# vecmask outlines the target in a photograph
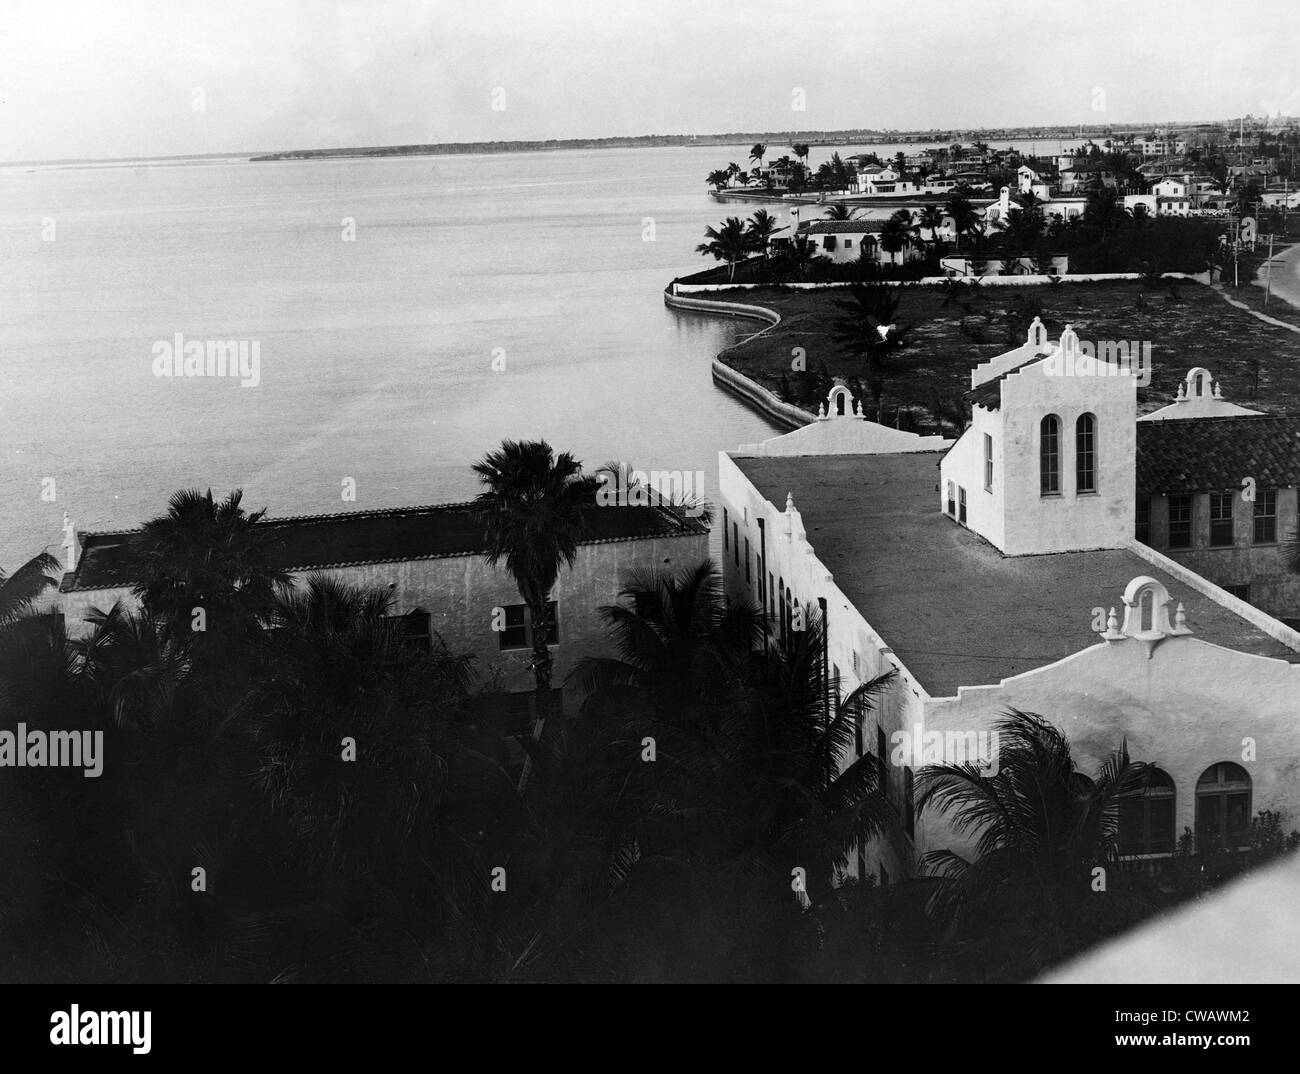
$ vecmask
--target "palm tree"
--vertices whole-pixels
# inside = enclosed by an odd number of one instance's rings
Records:
[[[778,229],[777,219],[765,209],[759,209],[751,216],[746,232],[749,237],[754,248],[763,250],[765,260],[769,254],[769,242],[772,236]]]
[[[29,614],[39,597],[48,589],[57,587],[61,563],[53,554],[43,552],[19,567],[8,577],[0,570],[0,629],[18,621]]]
[[[722,190],[728,183],[730,176],[726,169],[717,169],[709,173],[707,181],[712,186],[718,191]]]
[[[901,263],[901,258],[896,256],[901,254],[902,250],[910,245],[912,229],[909,210],[900,210],[885,221],[880,231],[878,240],[882,249],[890,255],[891,263]]]
[[[810,148],[808,144],[801,143],[792,145],[792,151],[801,162],[806,162],[807,157],[809,156]]]
[[[830,263],[830,258],[819,253],[816,244],[806,235],[796,235],[784,250],[783,255],[796,279],[806,281],[815,267]]]
[[[754,162],[760,170],[767,147],[764,143],[755,143],[751,148],[749,156],[750,161]]]
[[[979,216],[972,203],[965,194],[960,194],[955,191],[945,205],[947,215],[953,218],[958,249],[961,247],[962,238],[971,234],[978,225],[979,221]]]
[[[939,241],[937,233],[937,228],[943,225],[945,218],[944,210],[939,205],[927,205],[920,210],[918,217],[918,222],[921,227],[931,229],[931,243],[937,251]]]
[[[743,187],[747,187],[751,181],[751,177],[749,173],[742,170],[736,177],[737,182]]]
[[[850,285],[848,300],[837,301],[835,305],[841,312],[834,325],[835,338],[849,347],[864,363],[864,376],[876,405],[876,421],[884,422],[884,385],[892,373],[895,356],[906,344],[910,326],[895,324],[895,318],[902,296],[902,289],[875,282]]]
[[[733,180],[740,174],[743,169],[735,162],[728,163],[727,170],[726,168],[729,177]]]
[[[1053,963],[1147,911],[1151,904],[1141,885],[1126,882],[1120,867],[1119,820],[1121,802],[1141,789],[1150,766],[1131,762],[1125,747],[1108,759],[1093,782],[1077,770],[1066,737],[1039,715],[1011,710],[997,724],[996,774],[991,774],[973,762],[930,765],[917,774],[917,815],[930,808],[951,818],[955,835],[975,837],[974,856],[968,859],[950,850],[933,851],[924,857],[922,865],[938,879],[930,905],[957,943],[970,945],[972,957],[1004,962],[990,973],[1005,972],[1008,960],[1024,975]],[[1098,866],[1106,870],[1107,896],[1099,900],[1090,883]]]
[[[486,488],[476,500],[486,516],[486,559],[492,567],[503,561],[526,605],[531,620],[534,673],[538,706],[538,734],[542,730],[551,702],[552,658],[547,644],[551,625],[548,599],[563,565],[572,566],[585,529],[584,508],[594,502],[593,484],[582,475],[581,464],[568,452],[557,455],[546,441],[505,441],[472,467]]]
[[[851,208],[846,203],[840,202],[828,207],[823,213],[825,219],[839,221],[850,221],[856,219],[856,210]]]
[[[727,262],[729,269],[729,281],[734,279],[735,264],[745,259],[754,247],[753,239],[747,231],[743,222],[738,217],[728,217],[719,228],[706,227],[705,232],[707,242],[697,245],[696,252],[705,255],[711,255],[717,260]]]
[[[195,641],[200,635],[192,630],[195,609],[203,608],[205,623],[201,635],[229,642],[256,636],[273,604],[277,589],[289,584],[288,573],[273,563],[277,540],[272,530],[262,524],[267,509],[247,513],[242,506],[242,490],[235,490],[218,503],[209,490],[185,489],[171,496],[167,513],[145,523],[139,545],[142,580],[133,589],[149,614],[165,623],[171,636]]]

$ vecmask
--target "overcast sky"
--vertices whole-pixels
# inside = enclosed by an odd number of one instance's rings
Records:
[[[0,0],[0,160],[122,157],[381,144],[755,130],[964,127],[1095,122],[1130,123],[1300,112],[1300,20],[1294,0],[1092,0],[964,3],[959,0],[813,0],[807,4],[762,0],[159,0]],[[794,111],[794,90],[802,88],[807,108]]]

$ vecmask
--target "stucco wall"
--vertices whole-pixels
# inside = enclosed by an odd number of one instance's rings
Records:
[[[1149,660],[1144,645],[1135,639],[1099,644],[1058,663],[988,686],[961,689],[957,697],[931,700],[925,710],[925,729],[946,732],[987,731],[1011,708],[1038,713],[1066,733],[1078,768],[1093,779],[1102,763],[1127,739],[1131,758],[1158,765],[1172,777],[1176,785],[1175,832],[1194,826],[1196,780],[1210,765],[1224,760],[1240,764],[1250,773],[1253,791],[1252,814],[1262,809],[1282,810],[1291,826],[1300,828],[1300,666],[1230,650],[1192,637],[1167,638],[1155,645]],[[937,813],[923,819],[927,844],[968,852],[972,840],[957,837]],[[1245,738],[1254,740],[1254,760],[1243,757]]]
[[[1168,544],[1168,496],[1151,496],[1149,542],[1151,546],[1221,586],[1250,584],[1250,603],[1279,618],[1300,618],[1300,576],[1287,571],[1277,543],[1255,544],[1253,540],[1254,527],[1253,504],[1235,493],[1233,516],[1234,546],[1217,547],[1209,545],[1210,523],[1210,504],[1208,492],[1192,496],[1192,549],[1171,549]],[[1277,504],[1277,533],[1281,539],[1296,532],[1298,514],[1297,489],[1278,489]]]
[[[480,554],[407,561],[332,567],[319,572],[353,585],[386,590],[393,583],[393,615],[419,610],[429,612],[432,626],[455,652],[470,651],[475,657],[475,671],[483,683],[498,677],[503,690],[526,691],[533,686],[528,650],[501,651],[492,624],[494,608],[523,603],[513,580],[502,566],[491,567]],[[573,567],[562,569],[553,596],[558,602],[559,644],[552,647],[556,686],[584,656],[616,654],[610,645],[598,607],[615,603],[623,577],[634,568],[678,569],[698,563],[709,556],[707,533],[580,544]],[[127,590],[93,590],[58,595],[71,633],[88,631],[84,616],[93,605],[106,610],[119,595],[134,603]],[[296,573],[293,580],[301,585],[307,575]]]
[[[819,597],[827,601],[827,654],[831,667],[839,669],[841,697],[859,685],[892,669],[897,678],[875,709],[867,714],[863,737],[866,750],[875,755],[877,727],[884,732],[886,739],[920,719],[926,694],[837,585],[804,536],[789,533],[790,519],[784,511],[763,498],[726,453],[719,456],[719,494],[730,521],[738,524],[741,541],[741,563],[737,565],[733,548],[724,554],[724,579],[729,596],[762,605],[756,570],[751,572],[751,583],[745,583],[743,541],[748,535],[753,553],[760,548],[758,519],[765,520],[767,567],[776,585],[788,588],[793,599],[816,614]],[[867,872],[875,877],[882,862],[893,880],[914,874],[917,855],[925,852],[924,845],[905,836],[902,820],[903,771],[891,768],[889,799],[897,818],[890,831],[867,845]],[[774,630],[780,605],[775,599],[768,602]],[[841,759],[841,767],[847,767],[856,757],[851,753]],[[855,858],[849,873],[854,876],[859,864]]]

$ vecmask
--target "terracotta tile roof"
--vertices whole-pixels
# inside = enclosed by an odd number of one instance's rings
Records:
[[[1137,424],[1137,487],[1140,494],[1185,493],[1238,489],[1244,477],[1253,477],[1260,488],[1282,488],[1300,485],[1300,414],[1217,417],[1145,422]]]
[[[867,234],[880,232],[885,222],[881,220],[854,220],[848,221],[826,220],[817,220],[800,223],[798,230],[802,233],[809,234]]]
[[[483,518],[472,502],[436,505],[269,519],[262,523],[275,537],[270,558],[271,565],[282,570],[301,571],[367,563],[394,562],[472,555],[485,550]],[[140,544],[143,531],[137,530],[81,534],[82,550],[75,574],[64,578],[61,591],[115,588],[134,585],[140,578]],[[708,532],[698,520],[676,515],[660,506],[598,507],[594,505],[586,511],[586,544]]]

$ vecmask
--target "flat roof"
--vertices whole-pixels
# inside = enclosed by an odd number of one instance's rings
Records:
[[[866,456],[736,457],[732,460],[765,498],[780,509],[791,492],[812,546],[847,597],[931,696],[954,696],[959,687],[990,684],[1055,662],[1099,642],[1090,627],[1092,607],[1120,607],[1123,589],[1139,574],[1158,578],[1185,607],[1189,628],[1203,640],[1244,652],[1300,663],[1300,654],[1128,549],[1007,557],[975,533],[955,523],[939,510],[939,452]]]
[[[474,502],[459,503],[268,519],[260,523],[273,537],[268,556],[270,566],[287,571],[301,571],[370,563],[397,562],[480,554],[486,549],[484,518]],[[141,530],[81,533],[82,548],[75,573],[64,577],[61,592],[133,586],[141,579]],[[679,515],[661,506],[600,507],[594,504],[585,510],[585,544],[708,533],[708,529],[697,519]]]

